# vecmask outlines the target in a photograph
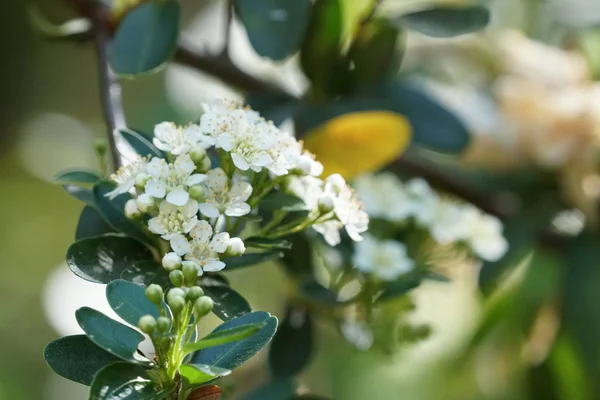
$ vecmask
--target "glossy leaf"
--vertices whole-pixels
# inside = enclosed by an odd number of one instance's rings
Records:
[[[197,364],[206,364],[233,370],[249,359],[261,350],[272,338],[277,328],[277,319],[266,312],[259,311],[247,314],[241,317],[235,318],[222,324],[213,331],[213,333],[243,325],[254,323],[266,323],[260,330],[250,337],[233,343],[209,348],[193,353],[192,359],[192,363]]]
[[[144,232],[140,223],[136,221],[133,221],[126,217],[124,211],[126,202],[133,197],[129,194],[122,194],[111,199],[106,195],[115,188],[115,183],[107,181],[102,181],[95,184],[93,189],[94,199],[98,210],[102,217],[112,226],[119,231],[142,242],[152,246],[152,242]]]
[[[72,244],[67,251],[67,263],[72,271],[81,278],[92,282],[101,283],[108,283],[113,280],[120,278],[122,272],[127,268],[139,261],[152,259],[152,254],[147,248],[137,241],[131,238],[118,235],[108,234],[101,236],[81,240]]]
[[[423,274],[419,271],[416,271],[402,275],[394,281],[390,282],[387,282],[383,285],[382,292],[378,298],[378,301],[384,301],[393,299],[406,294],[416,288],[421,284],[423,278]]]
[[[120,132],[123,138],[128,142],[138,155],[142,157],[152,156],[153,157],[166,158],[165,154],[154,146],[150,140],[141,134],[130,129],[121,129]]]
[[[239,317],[251,312],[251,308],[248,302],[238,292],[227,286],[202,286],[206,296],[207,295],[214,301],[213,313],[218,316],[221,320],[226,321]]]
[[[286,317],[280,325],[271,344],[269,352],[269,366],[273,376],[280,378],[291,377],[301,372],[305,367],[311,358],[313,347],[313,326],[311,317],[307,310],[299,307],[292,306],[288,308]]]
[[[259,323],[255,323],[238,326],[232,328],[221,330],[217,332],[213,332],[195,343],[189,343],[183,346],[183,350],[185,353],[189,353],[203,349],[227,344],[247,338],[260,330],[265,325],[264,321]]]
[[[168,394],[174,390],[174,387],[161,390],[142,367],[133,364],[120,362],[106,367],[99,371],[95,377],[90,389],[90,400],[164,400]]]
[[[299,48],[307,27],[311,8],[311,0],[234,0],[234,4],[237,15],[245,28],[250,42],[255,51],[260,55],[275,60],[282,60],[296,52]]]
[[[263,237],[259,237],[255,236],[244,239],[244,243],[246,247],[252,247],[256,248],[269,249],[286,250],[292,248],[292,243],[286,240],[282,239],[274,239]]]
[[[479,6],[462,7],[440,6],[435,6],[430,8],[414,12],[408,13],[396,18],[396,20],[400,25],[417,31],[423,34],[435,37],[450,37],[473,32],[482,29],[489,24],[490,18],[489,12],[485,7]]]
[[[254,253],[248,253],[241,255],[243,256],[227,258],[223,260],[226,264],[226,270],[224,271],[229,271],[241,268],[248,267],[256,265],[273,260],[280,259],[283,255],[283,253],[279,251],[270,251],[272,252]]]
[[[340,306],[344,304],[338,300],[338,296],[336,292],[322,285],[314,280],[309,278],[300,283],[299,292],[306,298],[316,303],[331,306]]]
[[[86,385],[90,385],[95,374],[102,368],[110,364],[121,361],[120,359],[95,344],[83,334],[63,337],[50,343],[44,348],[44,358],[51,369],[59,375],[70,380]]]
[[[106,223],[95,208],[89,206],[85,206],[80,216],[76,230],[75,239],[78,240],[102,235],[115,232],[113,228]]]
[[[299,198],[295,196],[276,191],[271,193],[265,197],[261,200],[260,205],[261,210],[270,211],[276,211],[274,210],[291,212],[308,210],[306,204]]]
[[[84,203],[89,206],[94,207],[96,206],[93,194],[91,190],[86,188],[81,187],[73,184],[66,184],[62,186],[65,191],[70,195],[76,199]]]
[[[172,56],[176,49],[179,32],[180,6],[177,1],[168,0],[164,1],[144,3],[127,12],[121,21],[114,37],[109,56],[111,66],[119,75],[135,75],[152,72],[164,65]]]
[[[182,377],[184,377],[190,384],[195,385],[203,384],[219,377],[226,376],[230,374],[232,370],[217,367],[209,365],[199,364],[185,364],[180,367],[179,371]]]
[[[120,277],[121,279],[132,282],[139,286],[146,287],[153,283],[158,284],[165,288],[172,286],[169,277],[169,272],[164,269],[160,264],[152,260],[136,261],[130,266],[126,268],[121,272]]]
[[[65,170],[58,173],[53,177],[53,181],[57,183],[64,184],[92,184],[96,182],[101,179],[98,173],[93,171],[77,169],[68,169],[70,170]]]
[[[144,335],[110,318],[98,311],[88,307],[81,307],[76,312],[76,318],[78,323],[91,341],[110,353],[126,361],[147,366],[152,366],[151,362],[137,353],[138,346],[144,339]]]
[[[118,316],[131,325],[137,326],[140,318],[145,315],[151,315],[157,319],[160,315],[160,309],[146,297],[144,288],[133,283],[119,279],[109,283],[106,288],[106,298],[110,306]]]
[[[294,397],[295,386],[293,380],[288,378],[289,379],[277,379],[264,385],[244,396],[243,400],[290,400]]]

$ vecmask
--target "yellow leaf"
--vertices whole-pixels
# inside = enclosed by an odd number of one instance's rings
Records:
[[[309,133],[304,140],[304,147],[316,155],[318,160],[324,165],[324,177],[336,172],[348,179],[360,174],[377,170],[395,159],[408,147],[411,137],[411,128],[406,118],[396,113],[384,111],[368,111],[345,114],[333,119]]]

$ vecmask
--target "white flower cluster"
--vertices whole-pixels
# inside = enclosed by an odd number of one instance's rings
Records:
[[[364,240],[356,244],[353,256],[353,262],[356,268],[365,273],[372,274],[385,281],[392,281],[404,274],[412,270],[414,266],[414,262],[408,255],[405,246],[401,243],[392,239],[379,240],[370,235],[366,235]]]
[[[502,224],[496,217],[485,214],[471,204],[462,204],[450,201],[436,194],[425,180],[416,178],[404,183],[392,173],[380,173],[375,175],[365,175],[360,177],[354,182],[357,193],[370,217],[390,221],[396,223],[406,223],[412,221],[418,226],[428,230],[433,239],[441,244],[464,243],[480,258],[487,261],[496,261],[504,255],[508,248],[508,244],[502,233]]]
[[[324,181],[318,178],[324,169],[295,137],[283,132],[253,111],[232,104],[208,105],[199,123],[182,128],[166,121],[155,126],[153,144],[167,155],[165,159],[159,157],[139,158],[118,171],[111,177],[118,186],[106,196],[112,197],[129,192],[135,196],[125,206],[126,216],[137,219],[146,213],[147,229],[169,243],[170,251],[163,257],[163,266],[170,271],[184,266],[197,268],[199,275],[204,271],[218,271],[226,267],[221,258],[240,255],[246,250],[241,238],[233,238],[222,228],[228,226],[231,218],[247,215],[271,189],[301,186],[319,187],[315,199],[307,195],[300,197],[316,210],[298,227],[302,229],[312,226],[332,243],[339,240],[339,230],[344,228],[353,239],[360,240],[360,233],[367,229],[368,218],[362,207],[342,178],[335,175]],[[212,169],[208,149],[218,154],[221,165]]]

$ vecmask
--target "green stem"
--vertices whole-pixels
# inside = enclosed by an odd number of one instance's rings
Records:
[[[289,212],[279,210],[274,212],[273,218],[263,227],[257,232],[256,231],[255,236],[261,236],[265,235],[285,218],[288,213]]]

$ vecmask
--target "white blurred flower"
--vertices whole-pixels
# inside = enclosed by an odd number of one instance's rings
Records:
[[[290,176],[286,183],[285,190],[289,193],[301,199],[306,204],[307,208],[311,210],[316,208],[318,205],[318,201],[323,193],[323,182],[321,179],[311,176],[304,176],[300,177],[294,176]]]
[[[356,268],[365,273],[372,274],[385,281],[393,281],[401,275],[406,273],[412,270],[414,266],[413,260],[408,257],[405,246],[401,243],[394,240],[379,240],[367,234],[362,241],[355,244],[355,251],[353,257],[353,261]]]
[[[148,163],[147,159],[138,156],[130,163],[119,168],[117,172],[111,175],[111,180],[117,183],[117,187],[112,191],[105,195],[111,199],[117,196],[128,192],[133,188],[136,183],[136,180],[139,175],[145,172]]]
[[[186,153],[199,146],[203,148],[207,148],[214,144],[214,138],[204,134],[198,125],[191,124],[186,127],[179,127],[170,122],[163,122],[155,126],[153,144],[159,149],[170,153],[176,156]]]
[[[171,241],[171,245],[174,251],[180,255],[184,255],[186,260],[194,262],[200,266],[203,271],[209,272],[220,271],[225,267],[225,263],[219,260],[219,255],[225,252],[229,244],[229,234],[225,232],[213,235],[213,230],[210,224],[206,221],[202,220],[188,233],[192,240],[188,240],[185,235],[177,235]]]
[[[397,176],[388,172],[384,172],[375,175],[371,174],[363,175],[355,179],[354,184],[358,197],[364,205],[365,210],[370,217],[382,219],[394,222],[401,222],[411,217],[414,211],[413,202],[408,196],[407,191],[403,184]]]
[[[468,244],[475,254],[484,260],[489,261],[497,261],[505,254],[508,249],[508,243],[502,233],[503,228],[500,220],[493,216],[487,215],[483,213],[473,206],[465,206],[463,208],[461,224],[464,228],[465,232],[463,240]]]
[[[327,178],[324,189],[324,193],[332,196],[333,200],[333,211],[337,218],[343,225],[347,233],[353,241],[358,241],[362,240],[361,233],[365,232],[368,228],[369,218],[367,213],[363,210],[363,206],[356,196],[352,189],[348,186],[343,178],[339,174],[334,174]]]
[[[190,232],[198,222],[198,202],[191,199],[183,206],[176,206],[166,201],[162,201],[159,207],[159,212],[157,216],[152,218],[148,221],[148,227],[151,232],[161,236],[164,240],[170,240],[176,235]]]
[[[177,206],[183,206],[188,202],[189,198],[188,188],[202,182],[205,177],[203,174],[193,174],[196,167],[188,154],[184,154],[177,157],[173,164],[168,164],[165,160],[155,157],[147,165],[146,171],[152,178],[145,184],[145,192],[151,196],[160,199],[165,198],[170,203]]]
[[[340,329],[342,334],[347,341],[353,345],[358,349],[362,351],[368,350],[373,344],[374,339],[373,334],[369,327],[366,324],[354,321],[345,321],[340,324]]]
[[[204,195],[204,202],[199,205],[200,212],[207,217],[212,218],[218,217],[222,214],[229,216],[242,216],[248,214],[251,210],[250,205],[246,203],[252,192],[252,186],[247,182],[240,180],[235,180],[230,188],[229,180],[222,168],[216,168],[207,172],[206,177],[203,183],[205,188]]]

